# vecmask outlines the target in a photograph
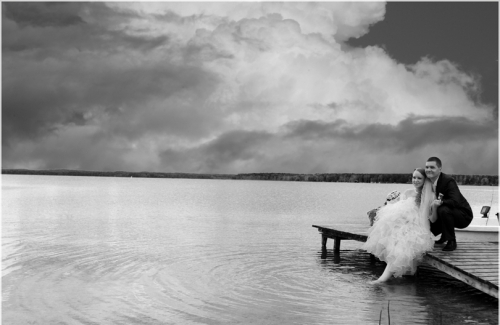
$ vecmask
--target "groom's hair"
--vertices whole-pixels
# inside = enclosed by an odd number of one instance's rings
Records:
[[[431,157],[427,159],[427,162],[433,161],[436,162],[437,166],[440,168],[442,167],[442,163],[440,159],[437,157]]]

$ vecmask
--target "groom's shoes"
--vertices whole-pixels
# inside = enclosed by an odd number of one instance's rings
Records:
[[[447,240],[442,236],[439,240],[435,241],[435,244],[444,244]]]
[[[456,249],[457,248],[457,244],[456,240],[449,240],[443,249],[443,251],[452,251]]]

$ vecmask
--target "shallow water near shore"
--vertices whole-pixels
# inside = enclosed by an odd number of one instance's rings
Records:
[[[384,264],[371,265],[368,254],[359,250],[360,242],[343,241],[339,261],[331,252],[333,243],[329,241],[327,258],[322,260],[320,234],[311,224],[368,224],[367,211],[382,204],[386,194],[395,189],[405,190],[410,184],[370,184],[178,179],[160,179],[11,175],[2,175],[2,324],[380,324],[409,324],[498,324],[498,301],[429,267],[422,266],[417,276],[394,279],[387,284],[375,286],[368,284],[383,272]],[[482,205],[490,205],[493,193],[492,215],[498,211],[498,187],[461,186],[462,192],[477,212]]]

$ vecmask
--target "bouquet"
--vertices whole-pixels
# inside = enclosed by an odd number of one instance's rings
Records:
[[[400,192],[396,190],[389,193],[386,198],[386,204],[390,202],[395,202],[399,200],[400,196]]]
[[[389,203],[393,203],[399,200],[400,196],[401,193],[398,191],[396,190],[389,193],[386,198],[386,202],[383,204],[385,205]],[[367,212],[368,217],[370,221],[370,226],[374,226],[373,225],[375,221],[375,218],[378,211],[381,207],[378,207]]]

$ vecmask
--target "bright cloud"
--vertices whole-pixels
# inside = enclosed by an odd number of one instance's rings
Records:
[[[480,89],[477,78],[446,60],[435,62],[425,57],[410,67],[397,62],[380,47],[351,48],[343,42],[369,32],[369,27],[384,19],[385,4],[380,2],[312,3],[285,2],[199,3],[3,3],[3,104],[3,167],[8,168],[76,168],[92,170],[112,170],[217,173],[272,172],[405,172],[423,163],[428,156],[436,155],[442,158],[448,172],[492,174],[498,170],[498,128],[493,108],[474,99]],[[477,154],[489,155],[477,165]]]

